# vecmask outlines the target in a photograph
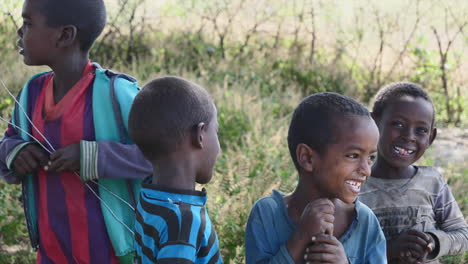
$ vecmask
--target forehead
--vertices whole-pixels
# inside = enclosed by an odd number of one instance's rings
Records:
[[[434,115],[434,110],[431,102],[428,101],[420,97],[404,96],[399,98],[395,98],[388,101],[386,107],[383,112],[382,117],[392,118],[399,117],[416,121],[420,122],[431,123],[433,119]]]
[[[357,147],[364,151],[374,151],[377,146],[379,138],[379,132],[377,127],[373,119],[367,116],[349,115],[344,116],[336,119],[334,128],[335,142],[331,145],[335,145],[342,149],[352,148]]]
[[[37,15],[41,15],[39,12],[39,11],[44,3],[42,2],[45,0],[25,0],[23,4],[22,11],[22,16],[25,17],[29,17]]]

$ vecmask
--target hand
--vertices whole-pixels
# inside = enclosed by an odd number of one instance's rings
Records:
[[[18,153],[13,162],[12,167],[17,174],[24,175],[32,173],[36,171],[41,167],[47,164],[48,160],[49,160],[47,152],[35,144],[31,144],[26,146]]]
[[[312,237],[312,241],[311,245],[307,247],[304,256],[304,260],[306,264],[323,263],[334,263],[338,264],[349,263],[344,249],[341,243],[337,238],[332,235],[316,235],[318,236]]]
[[[324,234],[332,235],[333,233],[334,213],[335,207],[331,200],[327,199],[317,199],[307,204],[303,210],[298,226],[291,237],[290,237],[286,243],[287,250],[292,258],[296,263],[303,260],[305,247],[311,243],[311,238],[317,235]]]
[[[313,201],[307,204],[302,213],[301,218],[298,229],[302,232],[306,234],[309,239],[313,236],[321,234],[325,234],[332,235],[334,227],[334,213],[335,207],[333,203],[330,199],[322,198]]]
[[[433,238],[428,234],[415,230],[406,230],[399,234],[398,237],[392,240],[388,241],[388,251],[389,257],[394,258],[398,258],[402,261],[406,263],[423,263],[427,257],[427,256],[433,249],[435,244]]]
[[[45,170],[50,171],[62,172],[63,171],[80,172],[80,143],[69,145],[59,149],[51,155],[49,164],[45,168]]]

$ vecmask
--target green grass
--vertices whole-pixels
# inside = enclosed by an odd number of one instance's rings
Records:
[[[296,183],[296,173],[290,160],[286,142],[287,128],[292,110],[304,95],[319,91],[337,91],[363,100],[373,94],[367,90],[377,85],[369,79],[369,69],[366,65],[368,56],[362,52],[359,62],[355,66],[350,59],[351,54],[346,53],[339,55],[340,50],[334,46],[319,42],[314,64],[308,62],[307,38],[294,44],[290,33],[282,35],[278,47],[274,46],[273,35],[263,31],[253,36],[241,55],[237,54],[242,42],[242,37],[230,35],[225,44],[226,57],[222,59],[219,44],[212,31],[197,33],[185,29],[169,31],[146,27],[144,31],[135,30],[132,39],[125,34],[101,40],[92,53],[92,59],[107,67],[133,75],[143,84],[150,79],[164,75],[178,75],[200,84],[210,91],[219,110],[220,140],[222,151],[215,168],[215,175],[211,183],[206,186],[209,196],[208,204],[210,215],[217,229],[225,263],[244,263],[244,252],[243,245],[245,224],[252,206],[257,199],[270,194],[272,189],[279,189],[286,193],[292,191]],[[19,186],[12,186],[0,181],[0,263],[33,263],[34,255],[30,250],[22,214]],[[0,14],[0,55],[0,78],[16,94],[31,75],[48,69],[44,67],[26,67],[13,47],[17,37],[7,19]],[[448,162],[442,165],[443,172],[465,216],[468,216],[468,164],[464,162]],[[437,72],[419,65],[415,68],[406,64],[406,70],[420,70],[409,76],[424,83],[434,97],[441,126],[445,125],[447,120]],[[0,88],[0,113],[2,117],[9,117],[13,101]],[[468,253],[464,255],[444,258],[444,263],[460,264],[468,262]],[[433,52],[421,46],[418,55],[420,60],[435,60]],[[466,84],[452,71],[450,86],[466,88]],[[468,110],[460,112],[462,121],[458,126],[462,127],[468,124]],[[406,76],[402,70],[393,74],[389,80],[400,80]],[[429,150],[422,163],[431,165],[434,161]],[[464,109],[468,109],[466,97],[454,97],[464,103]],[[406,61],[417,61],[413,54],[406,54]],[[180,22],[184,10],[176,10],[179,17],[173,18]],[[290,15],[289,19],[295,18],[289,8],[283,12]],[[349,36],[347,32],[340,35],[336,32],[337,37]],[[366,28],[367,32],[372,32],[373,28]],[[4,128],[4,124],[0,122],[0,128]],[[276,21],[274,16],[270,24]],[[15,249],[9,246],[20,246]]]

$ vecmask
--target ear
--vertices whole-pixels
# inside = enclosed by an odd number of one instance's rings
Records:
[[[192,145],[198,148],[202,149],[203,147],[204,136],[206,132],[206,128],[207,126],[204,122],[200,122],[202,123],[197,124],[191,136],[192,138]]]
[[[308,145],[302,143],[297,146],[296,151],[296,155],[297,161],[300,166],[304,171],[308,172],[312,172],[314,168],[314,165],[318,158],[318,153],[308,146]]]
[[[57,47],[62,48],[71,46],[76,41],[77,37],[77,30],[76,26],[72,25],[65,25],[67,26],[63,26],[59,27],[59,36],[57,42]]]
[[[435,127],[433,127],[431,132],[429,144],[431,145],[435,139],[437,135],[437,128]]]

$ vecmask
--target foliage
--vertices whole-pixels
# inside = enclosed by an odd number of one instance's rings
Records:
[[[408,80],[420,83],[427,88],[435,102],[439,124],[463,127],[468,124],[468,105],[463,58],[453,52],[462,50],[460,45],[450,49],[443,68],[440,64],[440,54],[433,44],[434,39],[422,38],[420,34],[408,34],[400,47],[390,47],[390,37],[401,30],[390,15],[372,11],[373,6],[357,8],[352,28],[337,24],[334,20],[338,11],[323,2],[318,1],[309,5],[307,1],[248,1],[244,0],[168,1],[161,5],[157,18],[149,21],[142,0],[108,0],[118,4],[110,9],[109,26],[92,49],[91,58],[106,67],[130,74],[143,82],[161,75],[179,75],[205,86],[213,96],[218,109],[219,137],[223,152],[217,161],[215,177],[206,187],[210,196],[208,204],[210,215],[217,229],[225,263],[244,263],[244,228],[251,208],[256,200],[271,193],[272,188],[288,192],[293,191],[296,181],[296,173],[290,160],[286,142],[287,125],[292,111],[302,97],[311,93],[322,91],[333,91],[349,95],[368,102],[378,88],[391,81]],[[19,198],[19,187],[0,182],[0,263],[32,263],[34,258],[29,249]],[[0,78],[15,94],[33,73],[48,69],[25,67],[15,50],[19,2],[8,0],[5,6],[0,5]],[[468,180],[467,163],[445,164],[442,168],[465,216],[468,215],[466,188]],[[0,115],[8,119],[13,101],[0,86]],[[468,263],[468,253],[461,256],[443,258],[448,263]],[[449,84],[448,96],[442,88],[441,77],[444,70]],[[366,8],[371,9],[369,26],[359,19],[366,16]],[[423,162],[432,164],[431,152]],[[17,245],[19,249],[12,250],[10,245]],[[414,28],[422,30],[418,21]],[[319,31],[322,27],[328,30],[324,33]],[[329,34],[332,41],[325,42]],[[369,39],[372,33],[376,39]]]

